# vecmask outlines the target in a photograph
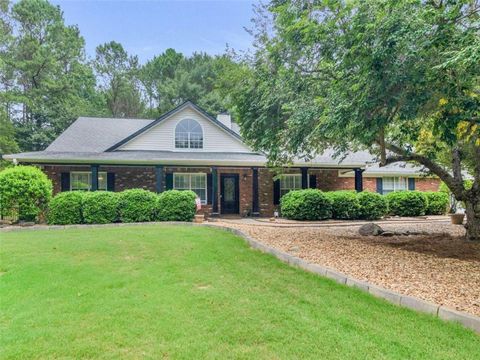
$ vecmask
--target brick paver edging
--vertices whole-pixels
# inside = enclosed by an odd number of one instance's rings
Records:
[[[304,260],[264,244],[254,239],[240,230],[225,226],[209,224],[200,224],[184,222],[148,222],[144,223],[127,223],[80,225],[53,225],[49,226],[41,225],[36,225],[28,227],[10,227],[0,228],[0,232],[35,230],[50,230],[76,228],[97,228],[129,226],[162,225],[176,225],[201,226],[222,229],[230,232],[242,238],[253,248],[272,255],[284,262],[302,269],[331,279],[341,284],[354,287],[395,304],[421,312],[432,314],[444,320],[457,322],[468,328],[480,333],[480,317],[457,311],[440,305],[427,302],[417,298],[397,293],[350,277],[333,269],[316,264],[310,263]]]

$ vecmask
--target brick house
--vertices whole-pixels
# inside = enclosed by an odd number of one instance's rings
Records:
[[[328,152],[307,161],[297,160],[274,179],[275,174],[266,166],[266,158],[263,154],[252,151],[242,140],[238,127],[227,114],[219,114],[216,119],[191,102],[186,102],[155,120],[96,118],[80,117],[68,128],[44,151],[5,155],[5,160],[39,165],[53,182],[54,192],[78,190],[97,190],[120,191],[131,188],[142,188],[158,192],[168,189],[192,189],[200,197],[204,214],[210,215],[237,214],[243,216],[271,216],[278,206],[280,197],[291,189],[316,188],[326,191],[339,190],[376,191],[382,193],[399,190],[438,190],[439,179],[424,176],[418,167],[407,164],[395,164],[380,168],[376,163],[371,166],[372,156],[366,152],[352,153],[342,160],[337,160]]]

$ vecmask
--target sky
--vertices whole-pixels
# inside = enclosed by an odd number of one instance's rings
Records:
[[[245,31],[244,27],[251,27],[254,0],[183,1],[175,0],[168,1],[158,0],[143,1],[135,0],[110,1],[96,0],[50,0],[54,4],[60,6],[63,11],[66,24],[71,25],[75,24],[79,26],[80,32],[86,42],[87,55],[94,57],[96,45],[114,40],[121,43],[130,54],[137,55],[142,63],[161,53],[169,47],[188,55],[196,51],[202,51],[213,55],[223,53],[227,45],[236,50],[248,50],[252,42],[251,36]]]

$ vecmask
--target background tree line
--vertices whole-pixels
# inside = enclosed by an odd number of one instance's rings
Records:
[[[153,118],[189,99],[212,113],[228,110],[228,97],[220,87],[224,70],[237,65],[227,56],[213,56],[203,53],[196,53],[189,57],[170,49],[143,64],[139,63],[138,57],[127,52],[120,43],[113,41],[97,46],[95,58],[89,59],[85,53],[85,42],[77,26],[66,25],[60,7],[52,5],[46,0],[22,0],[13,4],[7,0],[0,0],[0,153],[42,150],[79,116],[145,117]]]

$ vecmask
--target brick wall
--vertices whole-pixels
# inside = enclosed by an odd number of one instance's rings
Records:
[[[416,181],[416,190],[423,191],[438,191],[439,189],[440,183],[440,179],[436,178],[417,178]]]
[[[126,166],[120,167],[100,166],[98,171],[115,172],[115,191],[120,191],[132,188],[141,188],[152,191],[156,191],[156,176],[154,167],[144,167]],[[251,168],[227,168],[217,167],[217,189],[220,194],[221,174],[239,174],[239,212],[241,216],[251,215],[252,207],[253,177],[253,172]],[[315,175],[317,179],[317,188],[323,191],[348,190],[354,190],[354,177],[339,177],[337,169],[309,169],[309,174]],[[273,172],[269,169],[259,167],[259,190],[259,210],[260,216],[272,216],[278,205],[273,205]],[[61,173],[73,171],[90,171],[90,166],[44,166],[44,171],[54,184],[54,193],[61,192]],[[416,178],[416,189],[422,191],[437,191],[439,186],[439,180],[434,178]],[[172,172],[211,173],[211,167],[199,167],[195,168],[185,167],[164,167],[164,174]],[[376,178],[370,177],[363,177],[364,190],[376,191]],[[202,205],[201,212],[209,216],[212,211],[212,205]],[[299,169],[287,169],[284,173],[300,173]],[[221,214],[221,202],[218,196],[217,201],[220,214]]]

